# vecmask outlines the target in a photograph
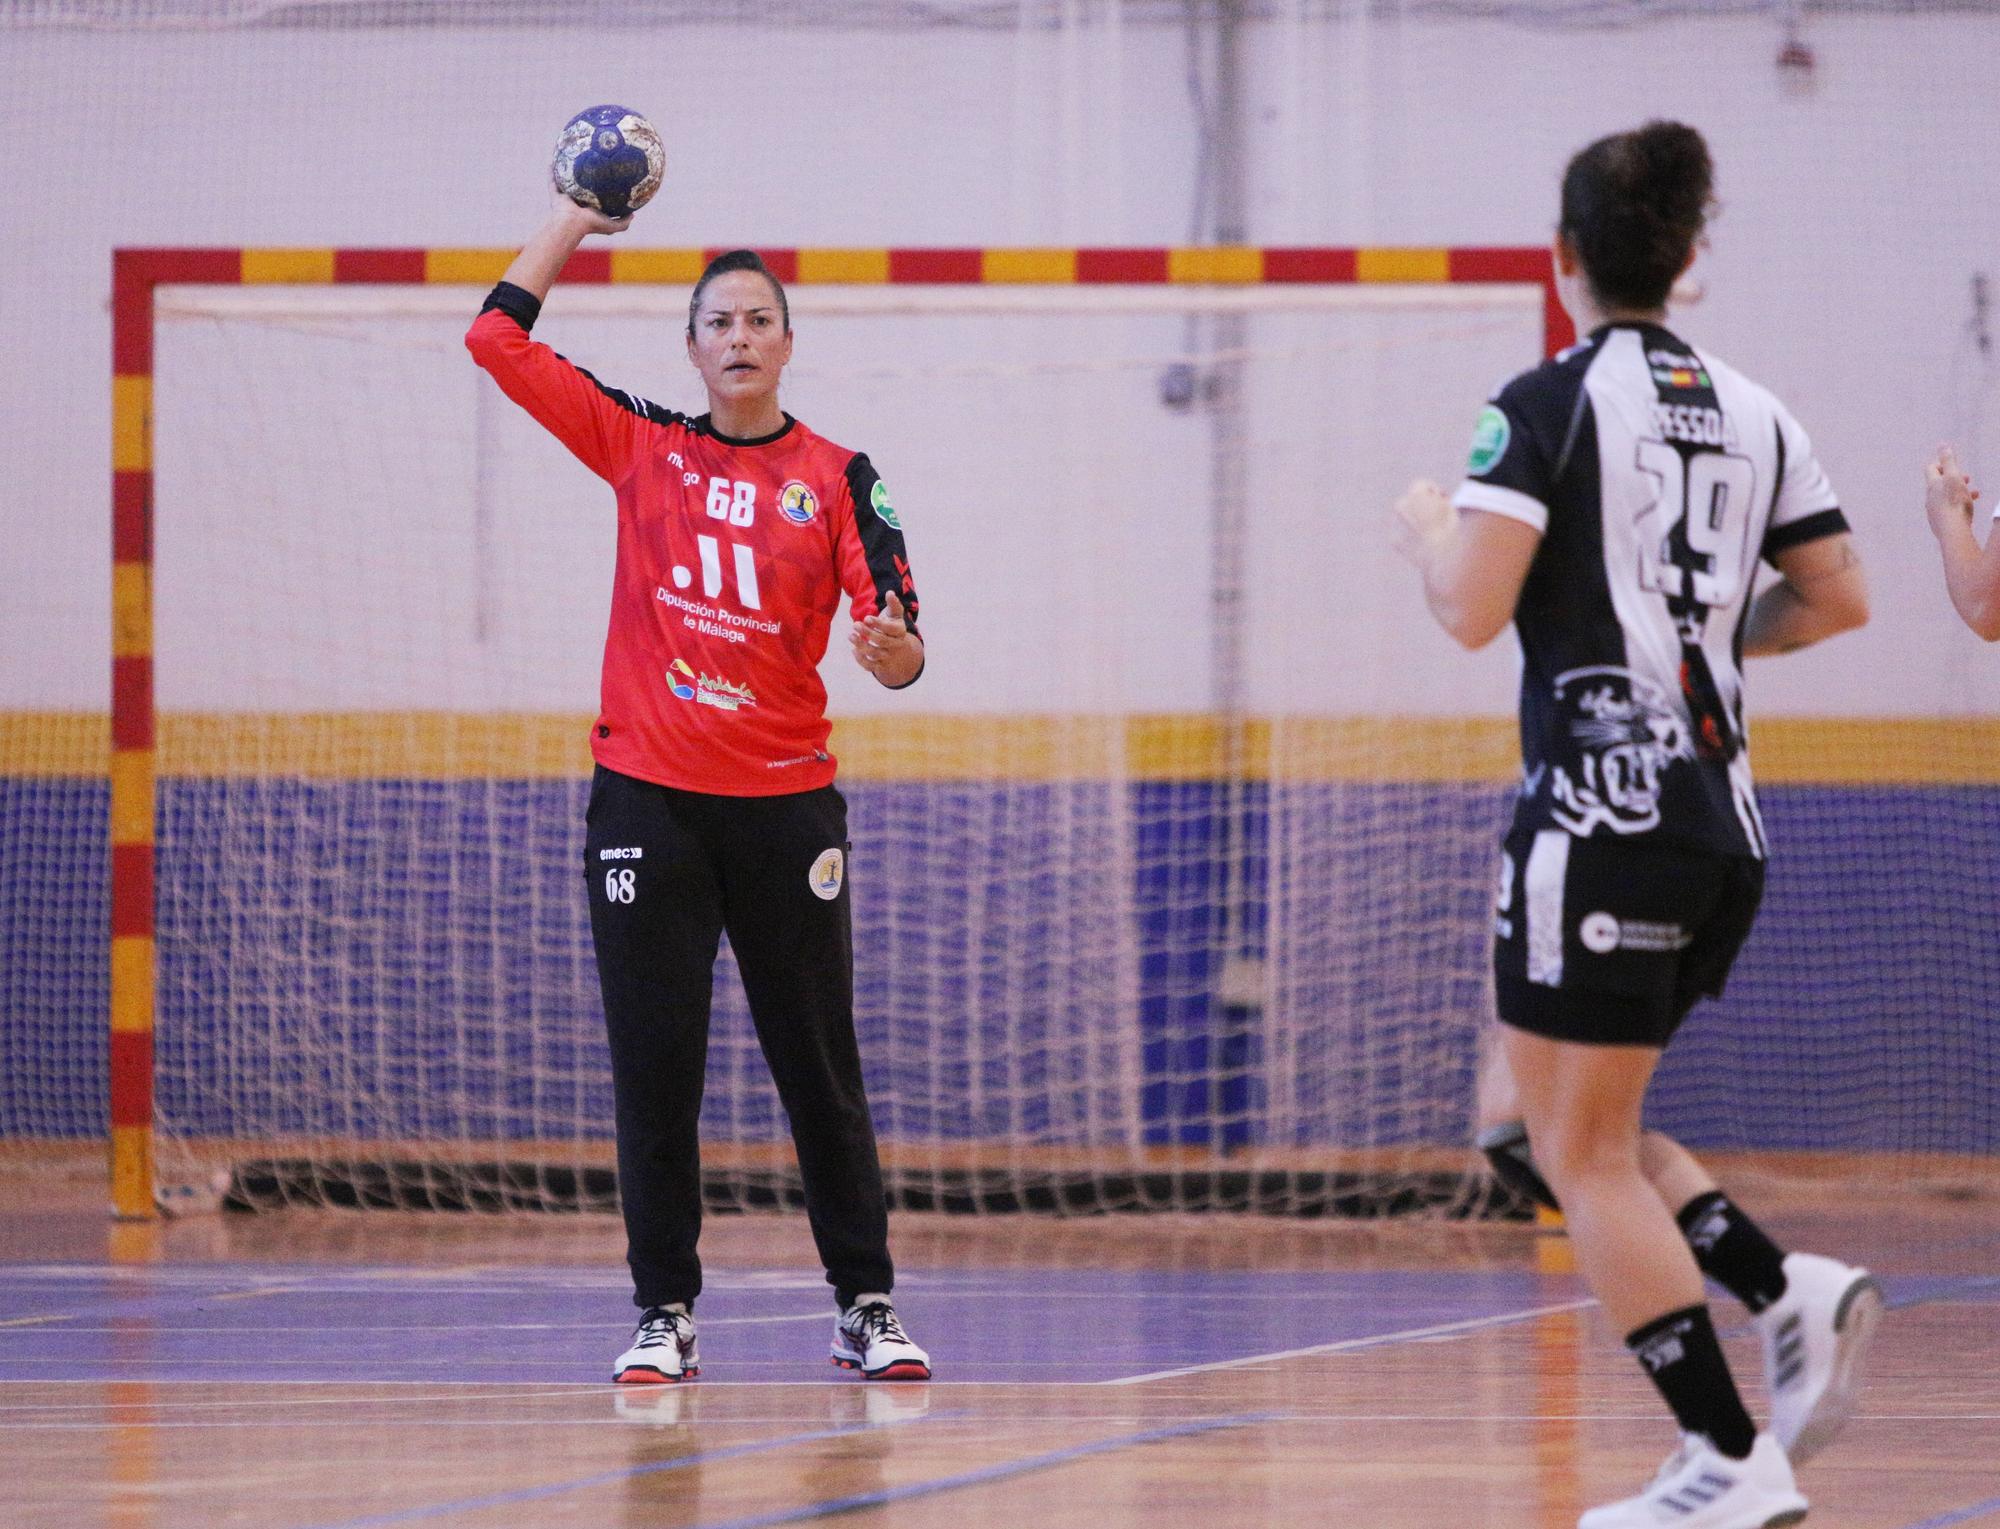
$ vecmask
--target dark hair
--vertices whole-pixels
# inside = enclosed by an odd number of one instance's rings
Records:
[[[769,282],[777,297],[785,332],[790,333],[788,302],[782,285],[758,253],[748,249],[736,249],[719,254],[708,263],[693,290],[690,301],[687,333],[692,339],[695,328],[695,320],[703,292],[713,279],[730,272],[749,271],[760,275]]]
[[[1708,218],[1712,206],[1713,164],[1701,133],[1683,123],[1655,120],[1635,130],[1603,137],[1572,157],[1562,182],[1559,230],[1577,254],[1595,297],[1605,306],[1648,311],[1663,306]]]

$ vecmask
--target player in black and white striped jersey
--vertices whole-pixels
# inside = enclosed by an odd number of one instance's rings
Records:
[[[1757,1433],[1731,1377],[1703,1298],[1700,1270],[1642,1151],[1641,1103],[1662,1049],[1699,998],[1720,992],[1760,902],[1766,846],[1747,750],[1741,657],[1791,651],[1863,623],[1867,591],[1845,520],[1804,431],[1772,394],[1665,327],[1666,297],[1691,261],[1711,203],[1712,167],[1701,135],[1680,124],[1657,123],[1589,145],[1566,168],[1556,255],[1563,297],[1585,340],[1504,386],[1480,418],[1466,480],[1453,499],[1420,482],[1399,503],[1404,548],[1422,571],[1430,609],[1457,640],[1478,648],[1513,622],[1522,644],[1523,787],[1504,849],[1495,941],[1496,1007],[1535,1158],[1565,1213],[1583,1272],[1683,1426],[1683,1446],[1644,1493],[1584,1514],[1580,1529],[1625,1529],[1671,1521],[1697,1529],[1765,1529],[1805,1513],[1781,1439]],[[1842,1419],[1880,1295],[1864,1272],[1819,1259],[1798,1281],[1793,1304],[1831,1295],[1810,1352],[1823,1378],[1814,1445]],[[1754,1230],[1724,1199],[1722,1232]],[[1754,587],[1760,560],[1782,576],[1761,595]]]

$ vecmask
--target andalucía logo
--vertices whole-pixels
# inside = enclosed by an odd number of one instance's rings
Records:
[[[698,674],[678,657],[669,661],[667,676],[671,692],[678,699],[733,712],[756,704],[756,698],[749,685],[702,673]]]
[[[778,505],[781,514],[791,523],[802,526],[811,523],[817,512],[817,499],[812,489],[801,481],[793,480],[786,483],[782,488]]]

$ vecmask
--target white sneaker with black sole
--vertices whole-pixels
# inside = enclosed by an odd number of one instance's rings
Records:
[[[1750,1455],[1740,1462],[1726,1457],[1702,1434],[1685,1434],[1679,1447],[1645,1490],[1633,1497],[1587,1511],[1578,1520],[1578,1529],[1660,1529],[1668,1524],[1683,1529],[1783,1529],[1806,1518],[1808,1502],[1798,1491],[1786,1456],[1773,1434],[1758,1434]]]
[[[863,1296],[838,1316],[831,1348],[832,1363],[842,1368],[856,1370],[870,1380],[927,1380],[932,1377],[927,1353],[907,1337],[890,1302],[885,1297]]]
[[[613,1380],[620,1384],[672,1384],[694,1379],[700,1374],[694,1321],[685,1306],[646,1307],[629,1348],[615,1361]]]
[[[1762,1342],[1765,1374],[1772,1407],[1771,1429],[1794,1464],[1803,1464],[1833,1440],[1853,1411],[1860,1390],[1863,1362],[1886,1307],[1881,1287],[1867,1271],[1815,1254],[1791,1253],[1782,1261],[1787,1284],[1785,1295],[1755,1318]]]

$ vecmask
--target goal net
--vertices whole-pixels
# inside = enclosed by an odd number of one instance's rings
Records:
[[[1467,658],[1436,632],[1389,544],[1388,505],[1413,473],[1451,474],[1486,389],[1544,353],[1544,292],[1533,283],[832,285],[799,282],[787,408],[881,468],[909,536],[931,661],[915,690],[883,693],[833,645],[825,666],[851,819],[858,1026],[892,1194],[906,1208],[1481,1213],[1499,1208],[1468,1153],[1494,866],[1514,756],[1509,645]],[[163,1183],[227,1173],[239,1203],[511,1207],[613,1204],[610,1079],[580,876],[586,749],[615,543],[611,495],[473,368],[460,343],[481,285],[164,286],[155,294],[152,405],[157,816],[153,1110]],[[1655,1117],[1695,1143],[1847,1154],[1896,1176],[1968,1139],[1908,1100],[1941,1038],[1935,993],[1825,1034],[1822,1016],[1843,1004],[1822,899],[1869,842],[1853,801],[1785,783],[1815,745],[1777,724],[1770,812],[1809,874],[1775,894],[1742,979],[1655,1090]],[[742,1208],[797,1200],[787,1132],[724,948],[701,1127],[710,1203]],[[537,334],[606,380],[694,414],[702,400],[680,350],[686,285],[559,286]]]
[[[1431,634],[1387,542],[1386,507],[1410,472],[1450,466],[1485,386],[1543,353],[1544,293],[1532,285],[798,287],[787,407],[833,439],[870,452],[894,491],[925,600],[931,666],[916,690],[881,693],[835,647],[826,664],[855,844],[857,1003],[871,1096],[899,1203],[979,1207],[1372,1209],[1462,1201],[1475,1035],[1483,1010],[1483,911],[1506,771],[1506,660],[1465,661]],[[460,344],[479,287],[163,287],[156,296],[153,401],[158,792],[155,1117],[167,1181],[229,1168],[246,1199],[499,1204],[602,1200],[609,1193],[610,1082],[579,874],[586,739],[614,548],[610,495],[473,369]],[[702,1125],[712,1198],[745,1205],[793,1195],[786,1131],[724,952]],[[685,287],[569,287],[553,294],[539,334],[605,379],[698,413],[699,389],[679,350]]]

